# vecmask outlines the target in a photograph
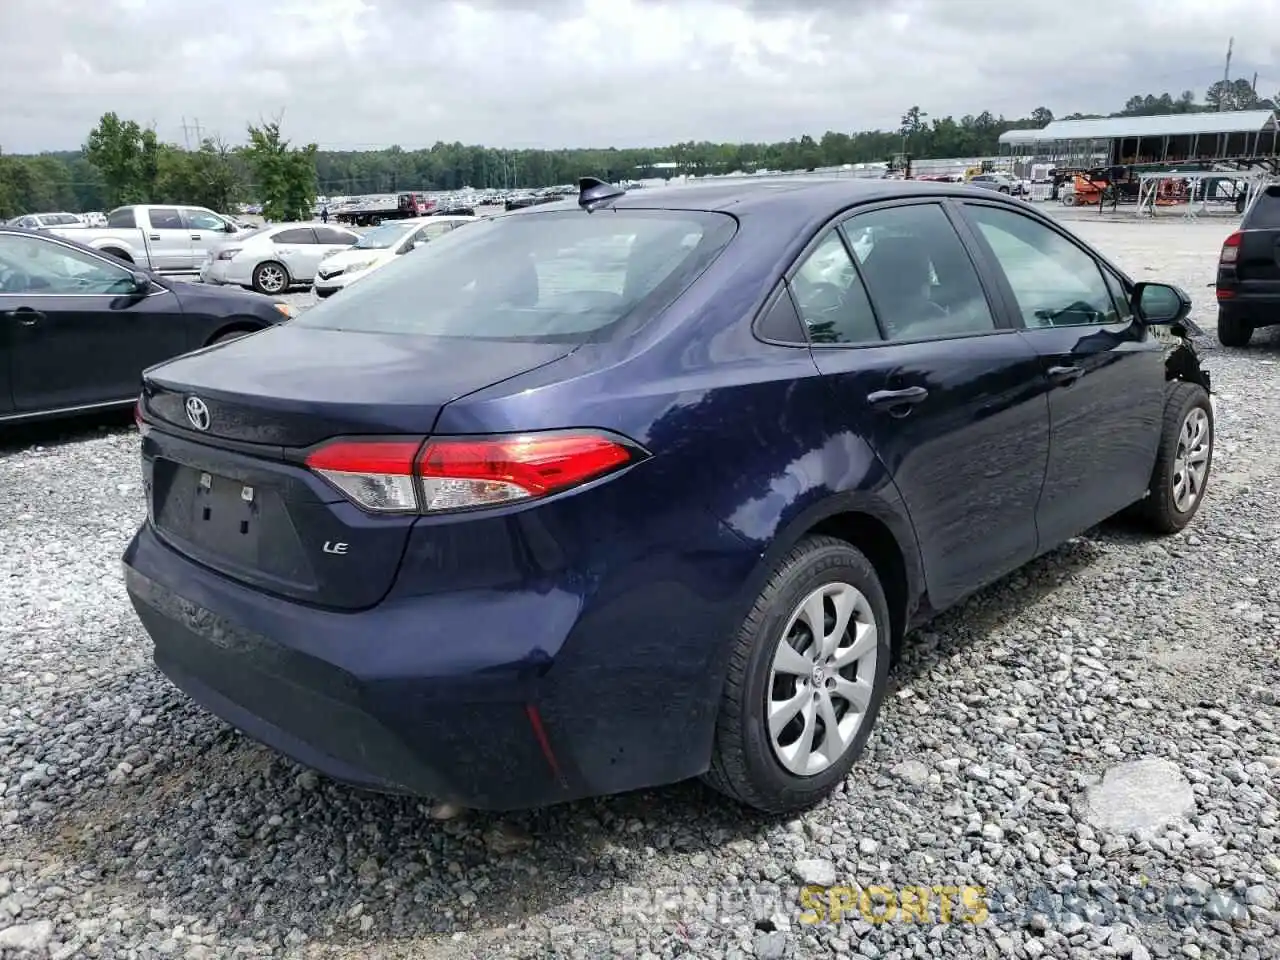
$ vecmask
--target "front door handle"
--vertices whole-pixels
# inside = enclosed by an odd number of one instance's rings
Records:
[[[149,240],[155,241],[159,241],[162,239],[160,235],[156,234],[149,234]]]
[[[33,326],[47,317],[44,313],[29,307],[19,307],[4,314],[5,317],[15,319],[23,326]]]
[[[197,241],[203,239],[200,235],[192,235],[190,240]]]
[[[896,417],[906,416],[915,405],[925,400],[928,395],[928,390],[920,386],[913,386],[904,389],[875,391],[868,395],[867,401],[874,408],[886,411]]]
[[[1048,373],[1049,377],[1056,383],[1065,386],[1073,383],[1081,377],[1083,371],[1080,367],[1073,365],[1063,365],[1049,368]]]

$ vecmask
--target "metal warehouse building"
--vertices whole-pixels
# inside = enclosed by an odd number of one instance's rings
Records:
[[[999,137],[1001,154],[1035,158],[1063,167],[1087,168],[1100,165],[1195,164],[1213,165],[1228,164],[1241,168],[1263,167],[1280,174],[1280,127],[1275,110],[1263,109],[1149,116],[1069,120],[1056,120],[1037,130],[1010,130]]]

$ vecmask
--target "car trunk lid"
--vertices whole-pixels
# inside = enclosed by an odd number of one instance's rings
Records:
[[[567,356],[573,346],[381,335],[294,328],[287,325],[164,363],[144,374],[143,468],[150,520],[159,536],[175,550],[221,574],[271,593],[332,608],[357,609],[376,604],[392,586],[414,515],[375,516],[364,512],[303,463],[306,450],[333,437],[358,435],[427,437],[444,405],[454,399]]]

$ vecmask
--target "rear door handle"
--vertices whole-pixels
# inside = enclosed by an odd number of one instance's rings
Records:
[[[1056,383],[1065,386],[1075,382],[1081,376],[1083,371],[1080,367],[1073,365],[1064,365],[1049,368],[1048,373],[1049,377]]]
[[[192,235],[190,240],[197,241],[203,239],[202,236],[198,235]]]
[[[9,318],[16,319],[22,326],[33,326],[46,318],[45,314],[32,308],[26,307],[20,307],[5,313],[4,316]]]
[[[149,240],[158,241],[162,239],[159,234],[149,234]]]
[[[908,414],[913,406],[925,400],[928,395],[928,390],[920,385],[896,390],[884,390],[872,392],[867,398],[868,403],[874,408],[887,411],[893,416],[904,416]]]

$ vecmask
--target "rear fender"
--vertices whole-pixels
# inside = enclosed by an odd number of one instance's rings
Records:
[[[898,585],[885,584],[888,597],[894,608],[891,612],[896,643],[914,621],[916,612],[927,605],[925,583],[914,529],[896,488],[886,474],[882,483],[873,488],[831,493],[792,503],[785,513],[787,517],[768,543],[743,586],[735,623],[745,620],[779,562],[808,534],[823,533],[844,538],[844,531],[863,527],[887,530],[901,560],[902,583]],[[721,666],[725,665],[732,648],[732,634],[720,653]],[[893,573],[880,569],[882,577]],[[734,529],[737,534],[747,539],[741,530]],[[864,546],[866,552],[875,552]]]

